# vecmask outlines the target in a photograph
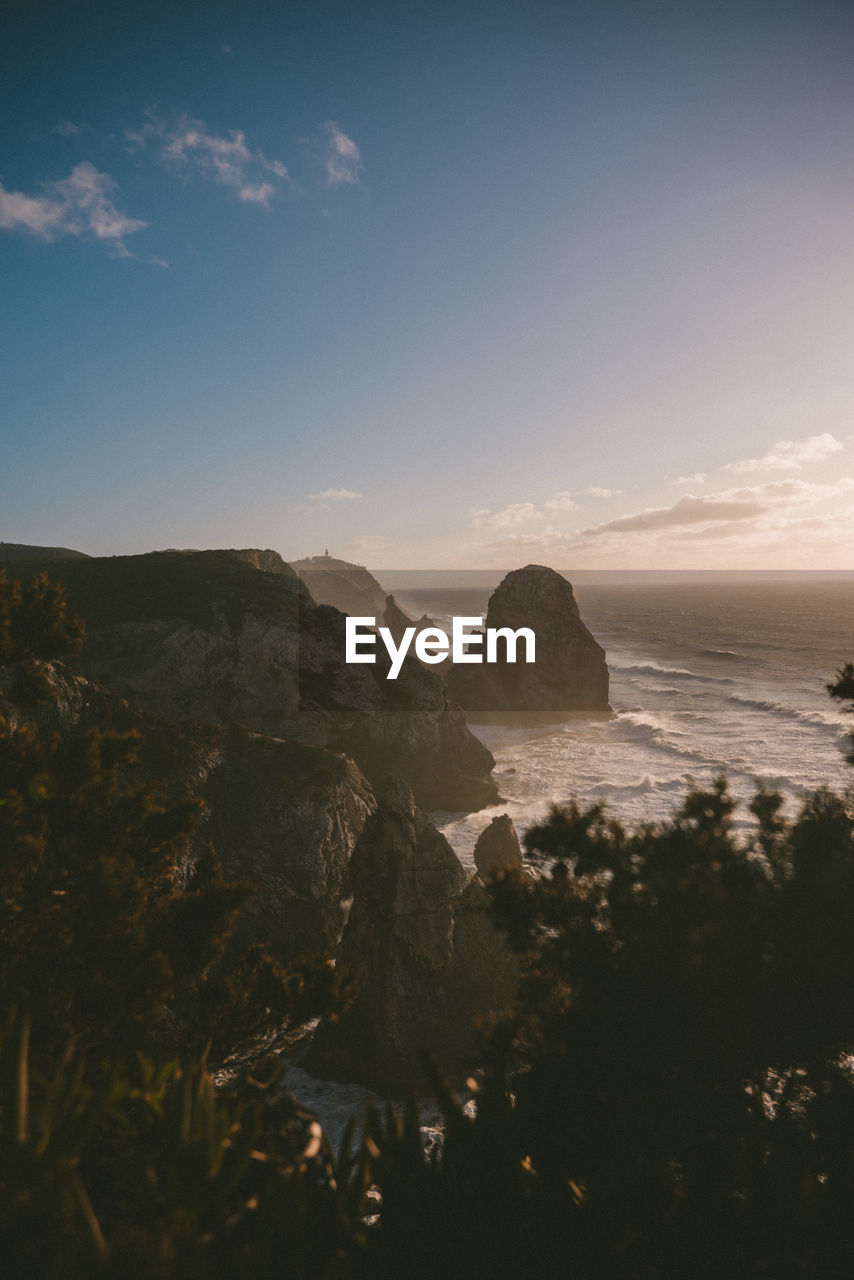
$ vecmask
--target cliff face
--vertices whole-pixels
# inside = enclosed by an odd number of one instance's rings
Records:
[[[353,1006],[335,1024],[322,1026],[309,1057],[309,1069],[319,1074],[356,1081],[384,1093],[402,1095],[423,1083],[421,1052],[426,1048],[453,1079],[465,1074],[467,1057],[475,1050],[475,1017],[505,1008],[515,993],[518,970],[503,940],[490,921],[487,893],[476,879],[467,885],[465,871],[447,841],[415,806],[407,786],[395,780],[384,790],[378,809],[367,821],[352,857],[353,904],[341,943],[340,957],[358,983],[359,994]]]
[[[304,614],[300,636],[299,684],[301,699],[299,734],[352,756],[372,782],[381,785],[389,774],[402,778],[412,787],[418,804],[425,808],[476,809],[498,802],[498,791],[490,776],[495,759],[468,729],[461,709],[447,699],[441,678],[412,658],[406,658],[396,681],[386,679],[390,661],[383,645],[377,645],[377,663],[351,666],[343,664],[345,618],[336,610],[319,607]]]
[[[288,738],[350,755],[371,781],[381,781],[389,771],[408,780],[425,807],[476,808],[495,802],[499,796],[490,776],[493,757],[467,729],[461,711],[447,701],[440,678],[413,660],[407,660],[397,681],[386,680],[387,656],[380,645],[377,664],[349,666],[344,662],[344,617],[335,609],[316,605],[293,570],[271,551],[156,552],[150,555],[65,561],[60,574],[71,608],[86,622],[86,639],[77,665],[86,677],[110,689],[156,717],[242,725],[269,737]],[[52,566],[33,563],[31,572]]]
[[[522,645],[515,663],[456,665],[446,670],[446,687],[451,698],[469,710],[553,712],[568,711],[608,711],[608,672],[604,651],[582,622],[572,586],[563,576],[546,567],[531,565],[507,574],[489,600],[486,628],[531,628],[536,635],[536,660],[532,665],[517,659],[522,656]]]
[[[243,881],[256,891],[241,913],[232,946],[235,951],[260,940],[282,961],[336,946],[344,920],[344,904],[351,894],[349,860],[356,840],[375,804],[371,789],[353,762],[318,748],[261,737],[242,727],[169,722],[147,714],[111,693],[55,664],[48,668],[57,702],[43,708],[22,710],[10,693],[12,680],[0,670],[0,714],[13,726],[32,722],[41,735],[72,735],[90,728],[137,731],[142,735],[141,774],[159,789],[166,804],[197,796],[204,804],[202,821],[192,837],[176,875],[186,876],[199,855],[213,842],[226,877]]]

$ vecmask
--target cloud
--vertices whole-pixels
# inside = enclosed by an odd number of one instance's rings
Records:
[[[70,121],[64,121],[55,126],[52,132],[62,136],[69,137],[78,136],[82,131],[81,127]]]
[[[739,525],[762,518],[784,516],[847,493],[854,489],[854,479],[842,477],[833,484],[823,484],[791,479],[727,490],[701,497],[687,494],[669,507],[648,509],[579,531],[578,537],[583,540],[598,539],[605,535],[670,530],[682,530],[692,526]]]
[[[117,185],[106,173],[101,173],[90,162],[81,162],[74,167],[65,179],[40,183],[43,194],[34,196],[7,190],[0,181],[0,230],[32,235],[45,241],[53,241],[66,235],[100,241],[116,256],[130,256],[125,244],[126,237],[146,227],[146,222],[121,213],[112,199]]]
[[[360,150],[356,143],[343,132],[335,121],[329,121],[324,126],[325,139],[322,160],[326,175],[326,185],[332,187],[344,184],[358,184],[360,172],[362,168]]]
[[[550,527],[536,533],[510,531],[496,540],[470,548],[504,566],[512,558],[539,559],[548,564],[574,563],[580,567],[624,568],[677,567],[765,567],[843,567],[850,563],[850,547],[854,541],[854,478],[845,475],[830,483],[813,483],[790,477],[758,485],[727,489],[705,496],[686,495],[669,506],[640,511],[593,526],[568,531]]]
[[[799,470],[809,463],[823,461],[844,449],[845,445],[830,433],[826,432],[819,435],[810,436],[798,441],[790,440],[782,440],[775,443],[762,458],[747,459],[727,464],[721,469],[727,471],[744,473],[765,470]]]
[[[246,136],[242,131],[233,130],[225,137],[211,133],[204,122],[185,115],[171,126],[152,114],[146,124],[139,131],[125,130],[125,139],[134,146],[153,153],[157,160],[185,172],[192,171],[233,190],[241,201],[269,208],[272,197],[278,193],[279,187],[272,179],[277,179],[296,189],[282,161],[268,159],[260,149],[252,150],[247,143]]]
[[[594,486],[587,488],[583,491],[585,495],[598,498],[609,498],[621,494],[622,490],[610,488],[605,488]]]
[[[544,503],[545,508],[549,510],[570,510],[575,508],[577,504],[573,500],[568,491],[559,491]]]
[[[362,499],[364,495],[344,488],[338,488],[336,489],[328,489],[319,493],[309,495],[312,501],[346,501]]]
[[[152,255],[149,259],[150,264],[158,266],[164,269],[169,269],[169,264],[167,261],[156,255]]]
[[[488,510],[478,510],[471,512],[470,527],[475,528],[503,528],[516,526],[542,517],[532,503],[514,503],[500,511],[492,513]]]
[[[702,484],[706,482],[707,477],[706,473],[700,472],[696,472],[690,475],[680,476],[665,476],[665,482],[680,485]]]
[[[698,497],[687,495],[668,508],[652,508],[601,524],[584,533],[596,534],[670,528],[721,521],[735,521],[751,519],[761,514],[765,507],[745,489],[742,496],[720,496]]]

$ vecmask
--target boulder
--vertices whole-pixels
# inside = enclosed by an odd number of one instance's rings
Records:
[[[522,869],[522,856],[520,846],[513,822],[508,814],[502,814],[492,819],[490,825],[483,830],[477,840],[474,851],[474,859],[478,875],[484,881],[495,871],[518,871]]]
[[[530,565],[507,574],[489,600],[486,629],[529,627],[536,636],[535,662],[518,661],[509,663],[500,647],[498,663],[454,664],[446,671],[446,687],[450,697],[466,710],[497,712],[508,711],[553,713],[564,712],[608,712],[608,672],[604,651],[583,623],[571,584],[560,574],[545,566]],[[520,644],[517,659],[523,657],[524,645]]]

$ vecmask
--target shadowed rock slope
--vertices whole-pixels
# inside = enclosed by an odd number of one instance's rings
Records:
[[[519,969],[502,936],[492,923],[488,895],[479,879],[467,880],[465,871],[447,840],[415,806],[408,787],[392,779],[381,793],[379,806],[366,822],[351,859],[353,903],[338,955],[358,984],[359,994],[353,1006],[335,1023],[322,1025],[309,1055],[308,1068],[319,1075],[359,1082],[386,1095],[400,1095],[424,1085],[422,1052],[427,1049],[451,1079],[460,1080],[468,1073],[476,1042],[476,1019],[507,1009],[516,992]]]
[[[71,674],[60,662],[45,666],[56,700],[47,706],[22,708],[15,694],[15,672],[0,666],[0,714],[12,728],[30,723],[41,737],[72,736],[90,729],[139,732],[141,776],[159,792],[165,807],[189,798],[202,801],[202,820],[190,839],[175,875],[184,878],[212,842],[227,879],[238,879],[255,891],[243,909],[230,947],[235,954],[252,942],[263,942],[281,962],[336,946],[351,891],[349,862],[354,844],[375,804],[371,788],[352,761],[319,748],[259,736],[242,727],[170,721],[154,717],[85,679]]]

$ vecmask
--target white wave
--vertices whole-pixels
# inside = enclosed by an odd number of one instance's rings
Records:
[[[749,656],[731,649],[706,648],[700,652],[700,657],[709,658],[721,661],[733,661],[744,662],[754,664],[761,663],[761,659],[754,656]]]
[[[672,680],[687,680],[713,684],[728,685],[734,685],[736,681],[728,677],[720,677],[696,673],[683,668],[665,666],[654,662],[636,663],[623,663],[613,659],[609,659],[609,666],[612,671],[620,671],[625,673],[658,677],[666,677]]]
[[[831,731],[836,736],[851,732],[852,726],[841,714],[836,714],[805,710],[768,699],[752,698],[737,694],[731,694],[726,697],[727,702],[741,707]]]

